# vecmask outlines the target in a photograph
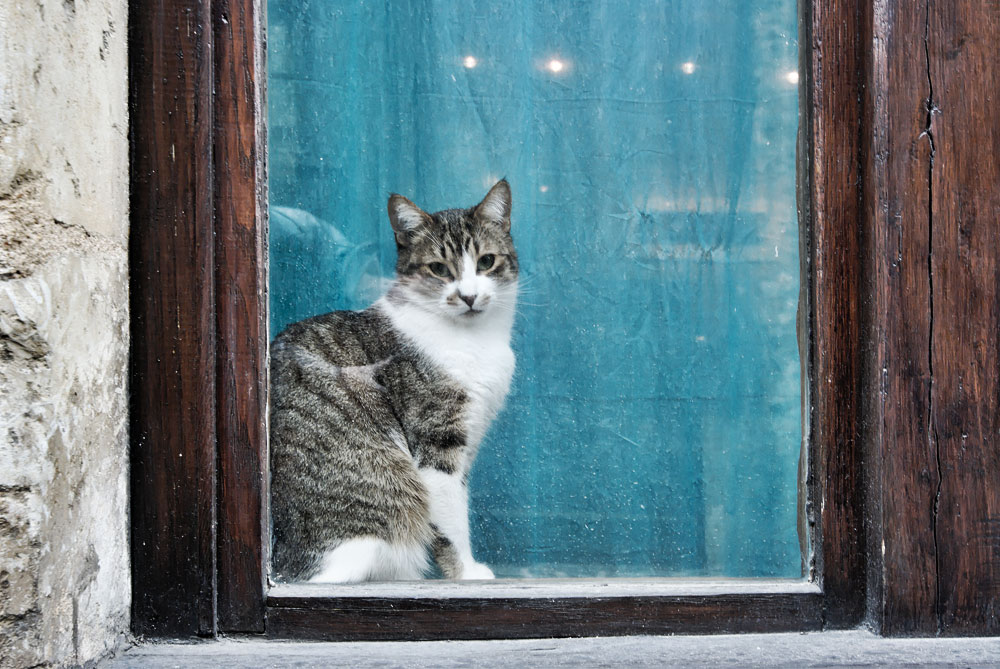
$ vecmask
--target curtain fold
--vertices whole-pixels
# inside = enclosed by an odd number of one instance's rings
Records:
[[[395,251],[384,205],[389,192],[400,192],[428,210],[475,204],[499,177],[508,177],[514,196],[513,231],[522,261],[524,289],[514,334],[519,369],[506,408],[481,449],[471,482],[474,552],[501,576],[648,576],[652,575],[801,576],[797,534],[797,464],[801,435],[800,376],[795,324],[799,279],[795,141],[798,119],[796,4],[789,0],[529,2],[507,3],[431,0],[389,3],[268,1],[271,336],[292,321],[334,309],[364,308],[380,293],[393,270]]]

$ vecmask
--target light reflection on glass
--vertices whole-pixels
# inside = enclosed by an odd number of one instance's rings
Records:
[[[798,58],[796,0],[554,3],[411,3],[403,16],[371,3],[336,3],[335,20],[327,3],[267,0],[269,17],[272,335],[290,322],[335,308],[363,308],[377,298],[392,275],[397,252],[380,193],[401,192],[431,210],[476,202],[502,176],[514,189],[514,234],[525,281],[514,333],[518,365],[507,407],[487,434],[470,480],[472,538],[476,555],[504,577],[641,576],[691,575],[797,577],[801,571],[796,522],[801,389],[795,326],[799,268],[795,189]],[[347,43],[370,58],[329,58],[330,46]]]

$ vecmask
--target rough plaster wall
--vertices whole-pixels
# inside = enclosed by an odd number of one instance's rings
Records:
[[[89,663],[123,643],[129,622],[127,467],[127,120],[126,0],[0,0],[0,667]]]

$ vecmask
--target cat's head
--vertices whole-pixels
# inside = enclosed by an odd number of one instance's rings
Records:
[[[466,209],[451,209],[429,214],[401,195],[392,194],[388,202],[388,211],[398,250],[396,291],[398,296],[431,312],[458,319],[478,320],[488,313],[513,313],[517,290],[518,262],[510,232],[511,192],[506,179],[495,184],[479,205]]]

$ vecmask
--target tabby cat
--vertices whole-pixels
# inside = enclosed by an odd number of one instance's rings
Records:
[[[472,558],[468,516],[468,474],[483,436],[504,402],[516,363],[510,345],[518,282],[518,262],[510,232],[511,194],[507,180],[500,180],[477,206],[428,214],[401,195],[391,195],[387,207],[397,246],[396,278],[386,295],[364,311],[337,311],[289,325],[272,343],[271,448],[272,567],[276,580],[342,583],[371,580],[420,579],[429,573],[431,557],[447,579],[493,579],[490,568]]]

